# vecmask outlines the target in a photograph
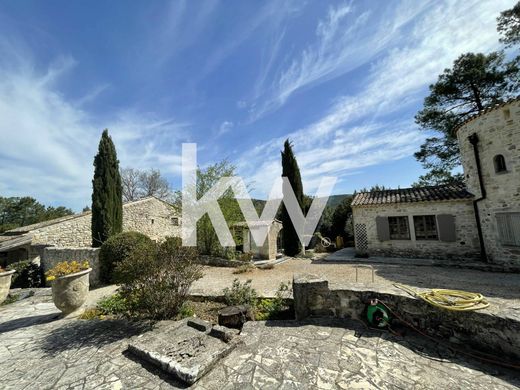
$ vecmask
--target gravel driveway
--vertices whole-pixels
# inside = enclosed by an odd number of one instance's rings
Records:
[[[391,285],[395,283],[400,283],[415,287],[460,289],[470,291],[479,292],[489,297],[520,301],[520,274],[488,272],[475,270],[446,267],[428,266],[417,266],[374,264],[375,285]],[[250,272],[239,274],[233,274],[234,268],[204,267],[204,277],[192,285],[192,292],[208,295],[219,295],[224,287],[230,286],[235,278],[244,281],[252,278],[252,285],[261,294],[267,296],[273,296],[281,282],[292,282],[293,275],[299,273],[309,273],[324,277],[332,287],[355,282],[355,266],[351,264],[334,263],[307,259],[291,259],[276,265],[274,269],[263,270],[257,269]],[[359,268],[359,283],[371,283],[371,271],[365,268]]]

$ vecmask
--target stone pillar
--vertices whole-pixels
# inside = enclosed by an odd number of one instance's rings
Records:
[[[316,309],[321,309],[318,301],[323,301],[323,297],[329,293],[328,285],[328,281],[325,280],[316,275],[310,274],[298,274],[293,276],[293,293],[295,317],[298,321],[302,320],[310,316]]]

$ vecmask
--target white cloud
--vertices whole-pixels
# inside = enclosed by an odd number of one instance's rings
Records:
[[[304,49],[297,57],[292,60],[287,68],[283,69],[266,92],[267,97],[263,102],[254,103],[251,109],[252,118],[257,119],[266,113],[276,109],[283,105],[293,93],[302,88],[325,81],[346,73],[368,62],[391,44],[401,32],[401,28],[423,11],[429,6],[429,2],[421,2],[403,1],[396,7],[393,3],[390,7],[356,13],[352,3],[345,3],[336,7],[330,7],[326,18],[319,20],[315,32],[316,40]],[[279,46],[279,41],[274,43]]]
[[[397,116],[413,104],[420,105],[426,86],[434,81],[444,68],[449,67],[455,58],[463,52],[494,50],[498,45],[494,15],[511,5],[509,1],[495,2],[449,2],[437,3],[424,13],[410,11],[404,16],[397,12],[394,16],[398,20],[388,20],[382,28],[376,28],[376,38],[383,31],[393,31],[415,15],[413,22],[407,28],[408,36],[393,43],[377,62],[373,62],[368,76],[363,81],[364,87],[359,93],[339,97],[324,116],[310,125],[283,136],[266,141],[245,154],[238,164],[242,172],[253,177],[258,190],[266,193],[274,179],[281,174],[279,151],[286,137],[293,141],[307,191],[313,191],[321,175],[333,175],[341,177],[360,171],[365,167],[382,164],[389,161],[411,156],[425,137],[415,126],[412,117],[404,118],[397,122],[387,119],[392,115]],[[337,62],[328,52],[328,48],[334,48],[333,41],[342,37],[335,37],[338,31],[351,31],[352,27],[342,24],[351,9],[347,5],[330,11],[326,21],[320,22],[318,30],[321,39],[318,49],[307,51],[284,73],[284,77],[292,82],[281,83],[292,88],[281,88],[277,104],[281,104],[294,90],[330,74],[342,64],[343,48],[337,54]],[[375,37],[367,37],[355,45],[369,48]]]
[[[234,123],[230,121],[225,121],[221,123],[217,132],[217,136],[221,136],[227,133],[234,127]]]
[[[121,165],[142,168],[154,167],[170,173],[176,173],[180,170],[177,142],[183,131],[183,125],[170,120],[156,118],[151,114],[130,111],[117,113],[102,123],[94,115],[83,110],[79,104],[70,102],[59,89],[59,81],[66,74],[74,71],[76,64],[72,59],[61,59],[42,72],[35,70],[30,61],[14,52],[18,67],[0,63],[0,142],[0,192],[2,196],[14,196],[31,195],[45,203],[62,204],[79,209],[90,202],[91,184],[93,169],[92,165],[102,129],[107,127],[115,142]],[[0,49],[5,49],[6,45],[0,45]],[[2,50],[2,54],[10,55]]]

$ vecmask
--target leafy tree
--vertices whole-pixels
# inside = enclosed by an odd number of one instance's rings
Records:
[[[327,205],[323,211],[317,229],[321,234],[324,237],[332,237],[332,229],[334,209],[336,208]]]
[[[347,220],[352,214],[351,201],[352,203],[352,197],[346,197],[336,208],[332,216],[331,233],[331,239],[335,239],[338,235],[346,238],[346,233],[345,228]]]
[[[298,165],[292,149],[292,145],[288,139],[284,142],[284,149],[281,153],[282,163],[282,176],[288,178],[297,200],[301,209],[304,210],[304,197],[302,181]],[[282,216],[283,232],[282,234],[285,254],[289,256],[294,256],[301,252],[301,243],[284,204],[282,211]]]
[[[122,228],[122,188],[116,149],[106,128],[102,134],[97,154],[94,159],[94,166],[95,168],[93,182],[92,207],[92,247],[98,247],[111,236],[121,232]]]
[[[452,174],[451,172],[445,170],[439,169],[432,169],[427,174],[420,176],[419,180],[413,183],[411,187],[419,187],[435,185],[459,185],[464,184],[464,175],[461,173]]]
[[[199,167],[196,173],[196,177],[195,194],[190,194],[192,198],[200,199],[223,177],[235,176],[235,166],[230,163],[226,160],[213,164],[203,169]],[[227,250],[221,246],[209,216],[205,213],[197,222],[197,245],[199,253],[204,254],[218,256],[227,256]],[[228,189],[218,200],[220,208],[227,223],[228,227],[232,227],[235,223],[244,221],[245,220],[237,201],[233,193],[232,189]],[[173,195],[173,205],[180,213],[182,205],[182,192],[176,191]],[[237,244],[240,244],[240,236],[234,237]]]
[[[500,42],[504,43],[506,46],[510,46],[520,43],[520,0],[510,9],[503,11],[497,19],[497,30],[501,35]]]
[[[45,206],[32,197],[0,197],[0,233],[22,226],[33,224],[73,214],[73,211],[62,206],[57,207],[49,206]]]
[[[142,170],[131,168],[123,168],[121,171],[121,176],[123,192],[123,197],[124,201],[134,201],[149,196],[154,196],[163,200],[170,199],[172,195],[172,191],[168,182],[161,174],[159,169]]]
[[[453,128],[471,116],[480,112],[488,106],[502,101],[512,96],[512,92],[518,88],[518,83],[515,79],[518,69],[514,64],[506,62],[502,52],[493,52],[489,54],[476,53],[465,53],[455,60],[452,68],[445,69],[435,84],[430,85],[430,94],[425,98],[423,108],[415,117],[417,123],[424,130],[437,132],[437,136],[429,137],[415,155],[416,159],[421,162],[424,168],[436,171],[429,176],[423,176],[419,179],[426,184],[437,184],[436,179],[453,180],[451,170],[460,164],[460,158],[458,144],[456,138],[452,132]]]
[[[368,189],[365,187],[361,189],[358,191],[356,192],[362,192],[360,193],[367,192],[371,192],[388,190],[391,188],[388,188],[383,185],[375,184],[377,185],[374,185]]]

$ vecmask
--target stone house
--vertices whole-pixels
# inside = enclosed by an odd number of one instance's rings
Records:
[[[477,258],[497,264],[520,266],[520,97],[498,105],[494,106],[472,117],[454,129],[459,143],[463,168],[467,186],[440,186],[391,190],[357,194],[352,201],[356,251],[361,254],[393,256],[437,258],[458,258],[462,259]]]
[[[356,249],[361,254],[386,256],[437,258],[468,258],[479,258],[479,246],[472,203],[473,196],[462,186],[435,186],[433,187],[410,188],[363,193],[357,194],[352,203]]]
[[[92,243],[91,228],[91,211],[81,213],[14,229],[6,232],[0,236],[0,265],[6,265],[15,261],[38,259],[43,253],[44,249],[48,247],[67,248],[90,248]],[[136,201],[128,202],[123,205],[123,231],[136,231],[145,234],[154,240],[160,240],[170,236],[181,236],[180,216],[169,203],[154,197],[148,197]]]
[[[278,250],[281,239],[280,233],[282,229],[282,223],[276,219],[272,221],[260,221],[247,223],[247,222],[236,223],[233,228],[241,230],[242,240],[242,251],[245,253],[249,252],[253,253],[253,257],[257,259],[276,259],[278,254]],[[256,229],[267,229],[267,236],[262,246],[257,246],[251,231]]]

